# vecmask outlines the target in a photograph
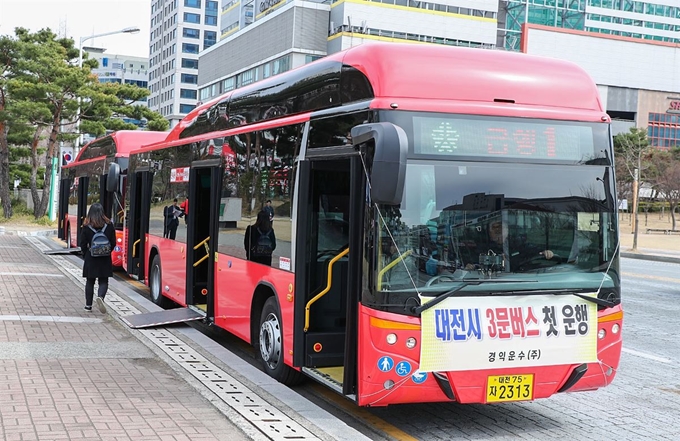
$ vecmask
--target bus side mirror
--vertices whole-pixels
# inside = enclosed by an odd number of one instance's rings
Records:
[[[109,171],[107,176],[106,187],[107,192],[114,192],[118,190],[118,186],[120,175],[120,165],[114,162],[109,165]]]
[[[400,205],[403,194],[408,146],[408,137],[402,128],[389,122],[377,122],[379,123],[364,124],[356,126],[351,129],[352,142],[355,147],[372,139],[376,145],[373,157],[371,177],[371,191],[370,195],[373,202],[390,205]]]

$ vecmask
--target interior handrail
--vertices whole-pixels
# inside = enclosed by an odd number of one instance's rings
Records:
[[[309,328],[309,317],[311,305],[314,303],[330,291],[332,284],[332,268],[335,263],[340,259],[345,256],[349,253],[349,247],[342,252],[333,258],[329,263],[328,267],[327,286],[318,294],[307,302],[305,309],[305,323],[304,332],[307,332]]]

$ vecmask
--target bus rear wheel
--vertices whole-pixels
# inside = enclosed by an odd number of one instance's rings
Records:
[[[299,384],[303,378],[302,374],[288,366],[284,363],[283,334],[281,327],[281,323],[280,314],[274,297],[270,297],[265,303],[261,315],[259,337],[259,349],[258,353],[265,371],[269,375],[278,381],[289,386]]]
[[[151,300],[158,306],[164,307],[168,306],[169,302],[167,298],[162,293],[162,274],[160,256],[156,255],[152,261],[149,273],[149,283]]]

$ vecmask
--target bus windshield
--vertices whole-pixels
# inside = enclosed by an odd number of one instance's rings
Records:
[[[472,280],[480,281],[464,288],[461,294],[473,292],[477,295],[508,292],[524,292],[567,289],[594,293],[602,288],[618,291],[621,287],[618,272],[618,229],[614,199],[614,175],[606,154],[600,156],[605,160],[592,162],[555,160],[532,163],[481,157],[470,158],[454,153],[436,157],[418,154],[426,149],[412,141],[406,171],[405,188],[401,204],[397,206],[379,206],[375,284],[375,302],[394,305],[411,302],[416,295],[435,296]],[[607,147],[588,141],[590,151],[606,151]]]

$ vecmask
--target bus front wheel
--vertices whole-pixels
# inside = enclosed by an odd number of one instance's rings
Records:
[[[158,306],[164,307],[168,305],[168,300],[162,293],[162,274],[160,256],[156,255],[152,261],[152,262],[149,274],[149,283],[151,300]]]
[[[298,384],[303,378],[301,373],[284,364],[283,337],[281,326],[280,314],[274,297],[270,297],[264,304],[260,320],[259,343],[259,349],[258,353],[265,371],[269,375],[278,381],[289,386]]]

